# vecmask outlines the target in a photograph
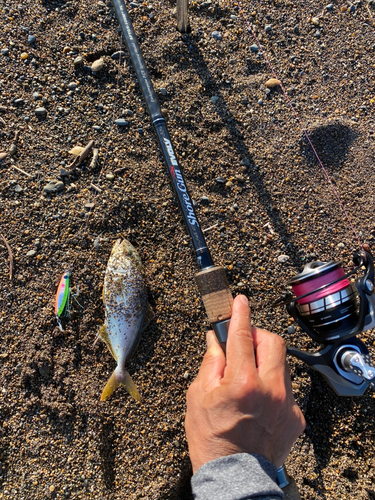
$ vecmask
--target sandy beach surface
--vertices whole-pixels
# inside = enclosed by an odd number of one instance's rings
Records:
[[[185,394],[199,368],[205,349],[205,333],[209,327],[195,282],[197,264],[158,147],[156,138],[110,1],[0,1],[0,390],[0,500],[74,499],[188,500],[191,471],[184,430]],[[275,309],[270,305],[285,289],[285,283],[312,260],[342,260],[345,268],[352,266],[351,256],[360,245],[331,188],[336,190],[361,242],[374,247],[375,123],[375,0],[321,2],[289,0],[239,2],[192,1],[189,8],[190,34],[176,31],[176,3],[166,0],[126,3],[214,262],[225,267],[233,295],[244,292],[250,299],[254,324],[282,336],[288,345],[316,351],[319,346],[294,324],[283,307]],[[285,466],[297,482],[303,500],[375,500],[374,391],[357,398],[339,398],[317,372],[289,357],[294,395],[306,417],[307,429],[295,444]],[[104,318],[102,291],[105,270],[113,243],[124,236],[136,247],[142,259],[148,299],[155,315],[127,366],[143,397],[139,404],[121,388],[106,402],[100,402],[100,394],[116,364],[104,343],[94,341]],[[54,301],[58,283],[65,270],[71,270],[72,293],[80,292],[61,331],[54,318]],[[279,86],[268,88],[265,83],[274,76],[258,47],[262,47],[330,176],[329,184]],[[92,164],[92,152],[72,172],[72,147],[85,147],[92,139],[99,158]],[[372,330],[360,335],[375,360],[375,339]],[[13,256],[12,279],[6,243]],[[248,31],[249,23],[257,33],[258,43]]]

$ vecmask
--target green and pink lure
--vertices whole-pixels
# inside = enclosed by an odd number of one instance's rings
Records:
[[[70,292],[70,274],[67,270],[62,277],[59,283],[56,295],[55,306],[55,316],[59,327],[62,332],[63,330],[61,320],[62,316],[69,316],[70,312],[69,308]]]

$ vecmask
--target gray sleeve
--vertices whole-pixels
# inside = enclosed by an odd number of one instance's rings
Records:
[[[193,494],[195,500],[278,500],[284,498],[282,490],[276,485],[276,467],[264,458],[255,454],[241,453],[219,458],[209,462],[200,467],[193,476],[191,481]]]

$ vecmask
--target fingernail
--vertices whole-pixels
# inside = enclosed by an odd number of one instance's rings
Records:
[[[206,337],[207,347],[208,347],[212,344],[214,339],[213,338],[214,332],[211,330],[206,333]]]
[[[248,306],[248,300],[246,296],[242,295],[239,296],[241,301],[242,301],[242,303]]]

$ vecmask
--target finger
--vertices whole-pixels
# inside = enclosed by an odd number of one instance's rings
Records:
[[[233,302],[232,315],[229,327],[227,343],[227,363],[226,374],[231,378],[241,378],[256,373],[255,353],[250,321],[250,310],[247,299],[244,295],[238,295]]]
[[[254,346],[256,353],[256,359],[258,374],[261,379],[272,374],[272,378],[280,376],[283,381],[285,372],[288,372],[286,365],[286,348],[283,339],[279,336],[258,328],[252,328],[254,342]]]
[[[202,386],[203,389],[207,391],[211,390],[218,385],[223,376],[226,362],[225,359],[225,355],[213,331],[208,331],[206,335],[207,341],[207,350],[204,356],[198,375],[197,379]]]

